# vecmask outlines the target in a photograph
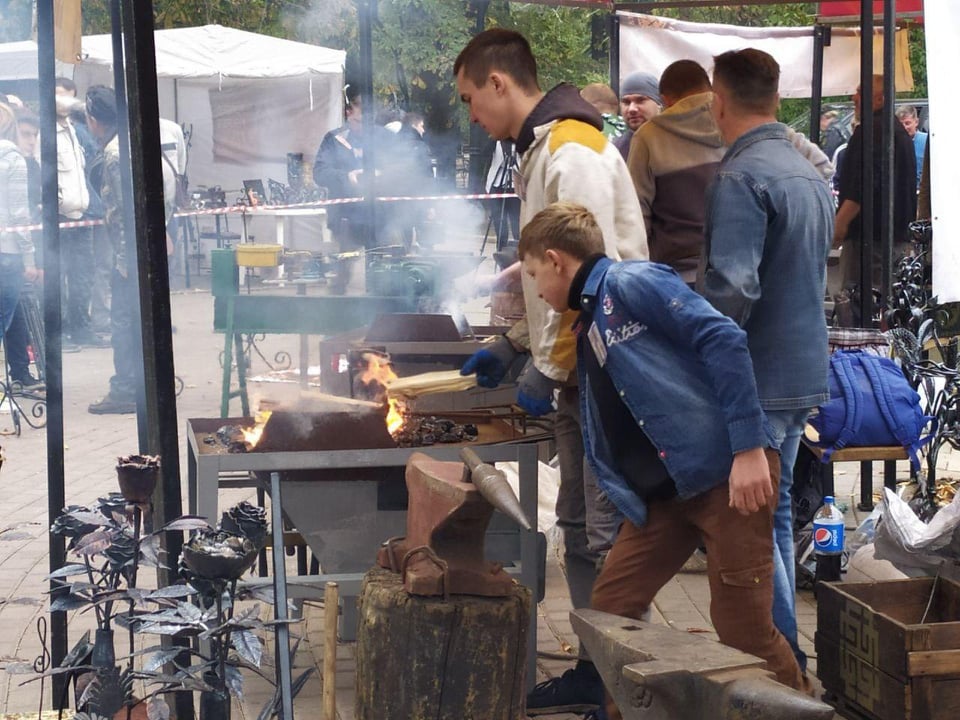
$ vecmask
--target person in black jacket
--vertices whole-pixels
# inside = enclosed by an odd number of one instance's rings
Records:
[[[326,189],[329,198],[362,198],[364,193],[363,160],[364,150],[370,147],[369,139],[364,136],[363,121],[363,108],[359,89],[348,85],[345,90],[346,102],[346,120],[343,126],[325,134],[316,156],[313,171],[314,180],[318,186]],[[372,217],[364,202],[329,206],[327,218],[328,227],[341,253],[348,253],[375,244],[377,226],[386,217],[384,210],[378,207]],[[382,128],[375,128],[374,137],[376,144],[375,152],[380,154],[396,141],[395,135]],[[338,293],[344,292],[351,273],[350,261],[343,261],[331,289]],[[384,213],[378,224],[376,213]]]
[[[842,275],[845,286],[857,284],[859,279],[861,242],[865,240],[862,235],[862,159],[864,150],[861,123],[854,132],[843,156],[839,194],[839,205],[836,217],[833,242],[835,247],[844,246],[841,258]],[[916,218],[916,165],[913,141],[897,121],[894,125],[894,174],[892,180],[894,187],[893,247],[895,259],[909,246],[909,224]],[[882,149],[883,127],[883,76],[873,75],[872,114],[874,144],[873,153],[874,180],[873,197],[873,237],[865,239],[871,245],[873,260],[872,281],[875,287],[881,285],[881,245],[880,238],[882,218],[885,205],[881,190],[881,170],[884,160]],[[862,118],[860,87],[858,87],[854,99],[857,117]]]

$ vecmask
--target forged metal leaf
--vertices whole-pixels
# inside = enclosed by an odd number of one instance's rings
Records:
[[[125,512],[114,510],[110,510],[110,519],[117,525],[122,527],[130,524],[129,520]]]
[[[194,604],[185,602],[178,602],[177,607],[177,611],[185,621],[200,623],[203,619],[203,611]]]
[[[105,529],[100,529],[86,535],[79,539],[73,549],[79,554],[88,555],[95,555],[102,552],[111,545],[113,533],[109,530]]]
[[[108,590],[95,595],[92,601],[96,604],[101,604],[107,602],[117,602],[129,600],[127,589],[117,589],[115,590]]]
[[[101,526],[109,522],[108,518],[99,512],[85,508],[79,508],[64,514],[77,521],[86,524],[97,526]]]
[[[171,712],[166,700],[159,696],[153,696],[146,702],[147,720],[169,720],[171,716]]]
[[[182,647],[162,650],[153,654],[144,661],[143,669],[148,672],[152,672],[157,670],[173,660],[183,651]]]
[[[85,581],[75,581],[69,584],[69,592],[76,594],[82,594],[91,596],[96,593],[101,591],[101,586],[96,584]]]
[[[237,599],[240,600],[252,599],[272,605],[275,603],[275,594],[272,586],[268,585],[258,585],[256,586],[238,587]]]
[[[165,599],[187,597],[197,592],[189,583],[180,583],[171,585],[153,591],[147,595],[147,599]]]
[[[135,630],[138,633],[151,633],[163,635],[174,635],[185,630],[194,629],[190,625],[163,623],[147,623]]]
[[[260,639],[250,630],[234,631],[231,635],[231,642],[239,657],[249,664],[259,668],[263,649]]]
[[[174,531],[178,530],[182,531],[203,530],[213,531],[212,527],[205,517],[186,515],[176,519],[163,527],[157,532],[168,531]]]
[[[243,700],[243,678],[241,672],[237,667],[229,664],[225,666],[225,676],[224,680],[227,688],[234,697],[241,701]]]
[[[50,607],[50,612],[65,611],[70,611],[86,607],[90,604],[87,599],[80,596],[72,595],[63,595],[52,600]]]
[[[238,624],[250,619],[258,619],[260,614],[260,605],[254,605],[236,615],[229,622],[234,624]]]
[[[86,573],[86,565],[82,564],[68,564],[51,573],[44,577],[45,580],[67,577]]]
[[[150,536],[140,540],[140,565],[146,567],[156,567],[162,564],[160,558],[162,550],[159,536]]]
[[[129,597],[137,603],[141,603],[149,596],[150,590],[143,588],[127,588],[126,591]]]
[[[181,622],[185,619],[180,614],[176,608],[169,608],[158,612],[141,614],[137,617],[142,621],[147,622],[164,622],[168,621],[177,622]]]

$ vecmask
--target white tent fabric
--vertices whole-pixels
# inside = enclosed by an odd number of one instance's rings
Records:
[[[154,35],[157,63],[157,76],[163,78],[194,79],[219,77],[244,78],[286,78],[319,74],[336,74],[342,72],[345,56],[344,51],[331,49],[215,25],[155,31]],[[110,34],[84,37],[82,41],[83,59],[81,66],[110,64],[112,57],[112,43]]]
[[[244,179],[274,179],[286,183],[286,153],[300,153],[310,163],[325,133],[341,124],[343,108],[342,89],[345,52],[215,25],[155,31],[155,39],[160,115],[177,121],[193,132],[187,170],[191,185],[221,186],[227,190],[239,190]],[[82,38],[83,58],[73,74],[81,93],[92,84],[112,85],[112,44],[109,34]]]
[[[935,241],[933,245],[933,292],[941,303],[960,301],[960,214],[956,199],[956,190],[960,185],[960,165],[952,160],[960,155],[960,137],[952,129],[960,107],[960,99],[957,95],[955,73],[960,64],[960,4],[938,0],[925,3],[925,26],[931,134],[929,141],[931,172],[931,205]]]
[[[272,178],[286,182],[286,153],[302,153],[310,163],[324,134],[342,123],[343,102],[342,89],[345,52],[215,25],[155,31],[155,38],[160,115],[183,124],[193,132],[187,170],[191,185],[219,185],[226,189],[240,189],[243,179]],[[110,35],[96,35],[82,39],[82,62],[75,66],[57,64],[57,74],[74,75],[81,97],[91,84],[113,85],[112,46]],[[0,44],[0,80],[31,79],[37,78],[37,47],[33,41]]]
[[[618,12],[620,23],[620,77],[641,70],[659,76],[670,63],[680,59],[693,59],[710,72],[714,56],[727,51],[755,47],[772,55],[781,66],[780,95],[786,98],[811,97],[812,84],[813,27],[777,27],[751,28],[727,25],[689,22],[641,14]],[[823,96],[851,95],[859,83],[859,30],[833,27],[831,44],[824,51]],[[909,61],[906,31],[898,31],[896,37],[896,89],[900,91],[913,89],[913,79]],[[874,37],[875,72],[882,70],[882,32],[877,30]]]

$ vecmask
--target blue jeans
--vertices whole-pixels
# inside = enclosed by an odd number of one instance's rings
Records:
[[[805,653],[799,648],[795,598],[795,552],[793,528],[791,492],[793,481],[793,470],[805,422],[809,413],[809,409],[766,412],[774,437],[780,443],[781,472],[778,503],[774,516],[774,566],[773,611],[774,624],[787,640],[796,658],[802,672],[806,673],[807,659]]]
[[[2,339],[13,318],[17,308],[24,279],[24,267],[22,256],[18,253],[1,253],[0,258],[0,339]]]

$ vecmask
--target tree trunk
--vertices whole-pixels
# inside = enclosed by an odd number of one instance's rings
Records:
[[[357,720],[520,720],[524,717],[526,641],[531,599],[529,591],[518,583],[510,596],[501,598],[455,595],[450,598],[410,596],[403,588],[399,575],[377,567],[366,574],[359,601],[360,620],[357,641]]]

